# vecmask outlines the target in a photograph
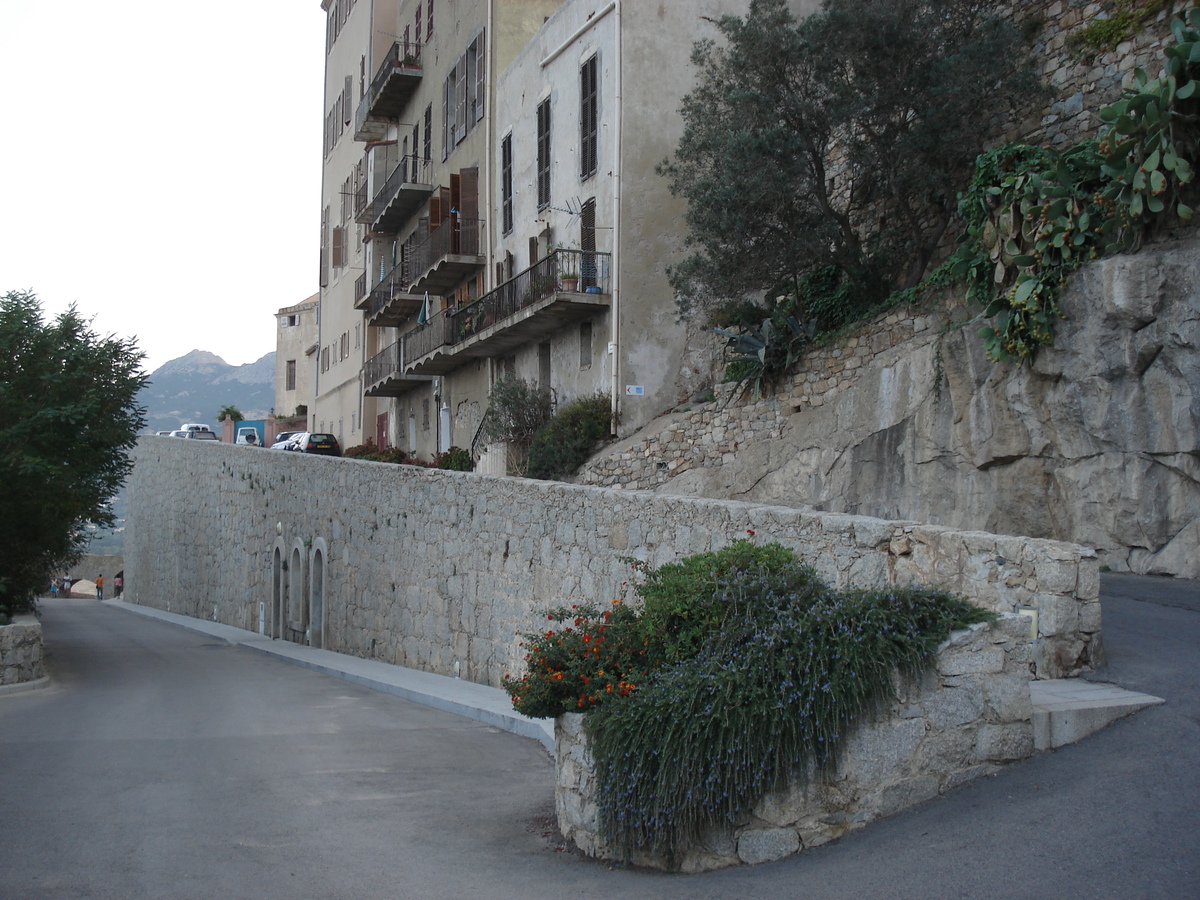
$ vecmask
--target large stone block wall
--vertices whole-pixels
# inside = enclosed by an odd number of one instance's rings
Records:
[[[127,491],[126,600],[314,643],[332,650],[446,674],[494,685],[524,666],[519,633],[540,628],[543,610],[551,605],[615,598],[630,575],[628,556],[656,565],[722,546],[753,531],[757,541],[780,541],[811,561],[824,579],[839,586],[918,582],[946,586],[999,613],[1029,606],[1038,610],[1040,635],[1033,663],[1041,677],[1060,677],[1100,661],[1099,569],[1093,552],[1077,546],[776,506],[670,496],[444,471],[164,438],[141,439]],[[276,612],[275,599],[283,592],[289,596]]]
[[[771,861],[827,842],[871,822],[930,799],[972,779],[995,772],[1001,765],[1028,757],[1034,752],[1029,683],[1031,650],[1029,618],[1006,615],[994,623],[977,625],[949,636],[920,684],[907,684],[897,679],[895,695],[889,704],[847,737],[836,771],[764,797],[737,822],[707,835],[701,843],[682,852],[676,862],[684,872]],[[596,801],[596,781],[582,714],[565,714],[556,721],[556,810],[561,833],[589,856],[615,858],[600,832]],[[642,854],[633,861],[665,869],[667,860]]]
[[[1200,577],[1200,342],[1200,239],[1192,238],[1091,264],[1076,274],[1060,302],[1064,315],[1053,347],[1041,350],[1030,365],[994,364],[984,358],[977,313],[951,300],[936,308],[890,311],[834,345],[813,349],[778,393],[767,400],[731,399],[723,387],[715,400],[672,415],[592,460],[577,479],[580,483],[792,505],[1071,541],[1096,548],[1112,570]]]
[[[32,615],[16,616],[11,623],[0,627],[0,687],[31,682],[44,678],[42,630],[41,623]]]

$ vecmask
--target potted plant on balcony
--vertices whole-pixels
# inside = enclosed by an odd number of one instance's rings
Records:
[[[579,282],[580,280],[579,273],[569,266],[565,271],[560,274],[560,289],[567,292],[577,292],[579,288]]]

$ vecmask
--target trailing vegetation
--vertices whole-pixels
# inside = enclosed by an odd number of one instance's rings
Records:
[[[1103,125],[1098,138],[1060,151],[1012,143],[978,157],[974,181],[958,205],[967,230],[949,268],[967,283],[969,298],[981,304],[992,323],[980,330],[991,359],[1027,359],[1038,347],[1052,343],[1059,310],[1058,299],[1069,276],[1087,261],[1137,247],[1148,229],[1164,222],[1187,222],[1194,216],[1191,201],[1200,134],[1200,96],[1196,95],[1200,68],[1200,9],[1191,8],[1186,18],[1172,21],[1174,44],[1164,48],[1164,68],[1157,79],[1140,70],[1121,99],[1098,113]]]
[[[541,479],[560,479],[575,472],[587,459],[600,443],[609,437],[612,418],[610,394],[599,392],[590,396],[577,399],[559,409],[550,420],[535,433],[530,443],[527,472],[529,477]]]
[[[518,710],[537,717],[584,710],[595,763],[601,828],[608,843],[628,857],[638,851],[665,855],[668,859],[711,827],[732,824],[767,792],[835,765],[846,734],[891,694],[894,673],[916,677],[951,630],[994,616],[948,593],[919,587],[837,592],[821,582],[812,569],[779,544],[758,545],[742,539],[723,549],[653,570],[636,564],[645,577],[635,588],[643,603],[640,612],[618,601],[607,611],[589,607],[551,610],[548,620],[564,627],[526,635],[527,671],[520,679],[506,677],[505,684]]]
[[[1118,0],[1105,18],[1094,18],[1083,27],[1071,35],[1068,45],[1074,53],[1083,58],[1091,58],[1103,51],[1115,49],[1120,43],[1133,37],[1144,24],[1167,6],[1168,0]]]

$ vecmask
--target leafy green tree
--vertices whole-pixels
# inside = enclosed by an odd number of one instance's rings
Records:
[[[89,541],[81,526],[88,522],[110,528],[115,517],[107,502],[118,491],[132,464],[128,452],[146,421],[134,398],[147,379],[141,371],[142,356],[132,339],[98,336],[74,307],[47,323],[34,293],[12,290],[0,298],[0,610],[12,613],[28,610],[52,577],[81,556]]]
[[[222,422],[226,418],[230,418],[234,423],[242,421],[246,418],[241,411],[234,405],[225,405],[217,412],[217,418],[218,422]]]
[[[509,468],[512,474],[526,475],[529,452],[535,434],[549,422],[554,413],[554,400],[552,392],[531,381],[506,376],[496,381],[489,395],[489,403],[481,426],[485,436],[494,441],[503,441],[509,444]]]
[[[700,81],[682,103],[684,130],[674,157],[659,167],[676,195],[687,199],[688,244],[694,252],[670,272],[683,310],[762,291],[798,299],[797,318],[832,328],[896,290],[920,282],[955,212],[957,192],[969,181],[973,160],[1007,109],[1040,93],[1014,26],[997,18],[984,0],[826,0],[819,12],[797,22],[783,0],[752,0],[746,17],[724,16],[716,24],[725,41],[699,41],[691,56]]]

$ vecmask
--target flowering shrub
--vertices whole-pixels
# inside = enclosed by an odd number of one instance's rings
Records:
[[[547,620],[564,628],[549,628],[545,633],[525,633],[527,672],[520,678],[505,676],[502,683],[518,712],[533,717],[553,717],[568,711],[585,711],[611,698],[628,696],[644,678],[648,667],[646,652],[638,632],[638,613],[620,600],[614,600],[609,608],[602,610],[594,604],[554,608],[547,613]]]
[[[604,611],[591,604],[551,610],[546,618],[559,627],[525,636],[527,671],[520,679],[505,676],[504,683],[518,711],[536,718],[583,711],[595,762],[600,826],[608,843],[629,857],[639,851],[671,856],[711,828],[735,823],[766,793],[807,774],[834,767],[847,733],[892,692],[895,673],[915,677],[951,630],[995,616],[945,591],[916,586],[840,592],[822,583],[811,568],[778,543],[759,546],[744,538],[722,549],[654,569],[634,562],[645,578],[634,588],[644,603],[640,610],[616,601]]]

